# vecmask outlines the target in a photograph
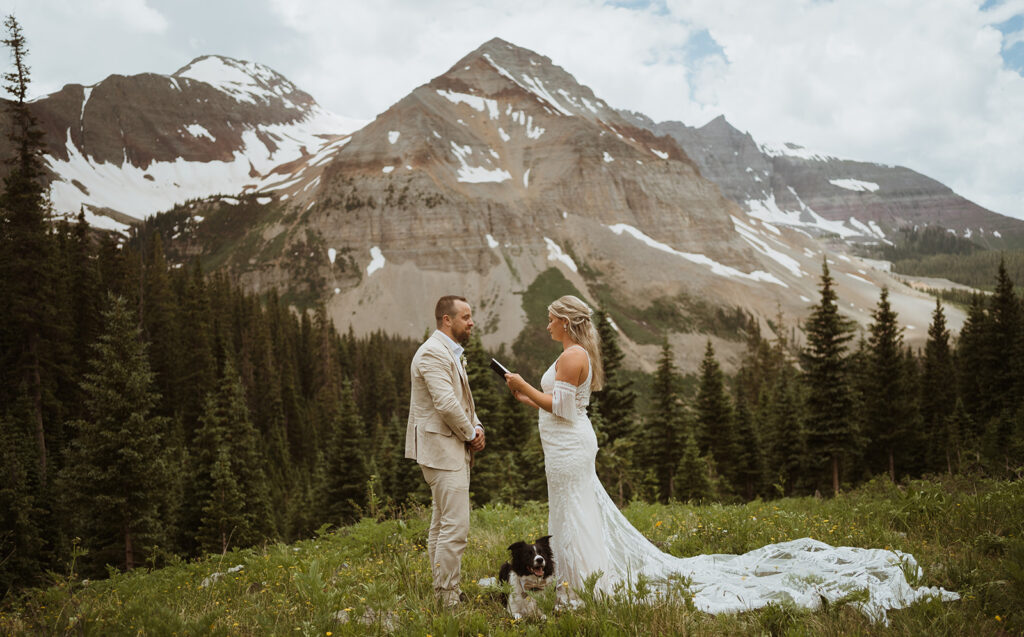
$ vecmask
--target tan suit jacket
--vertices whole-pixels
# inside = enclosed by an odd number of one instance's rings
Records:
[[[418,349],[411,363],[411,392],[405,451],[405,457],[410,458],[427,467],[444,470],[458,470],[464,468],[471,458],[467,441],[472,439],[480,422],[476,415],[468,379],[461,365],[440,335],[436,331]]]

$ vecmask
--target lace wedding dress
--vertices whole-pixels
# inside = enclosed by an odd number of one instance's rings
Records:
[[[681,558],[660,551],[628,522],[608,495],[596,474],[597,438],[585,410],[589,402],[592,373],[579,387],[555,379],[554,363],[541,378],[542,391],[562,399],[558,411],[570,418],[539,410],[539,430],[544,453],[549,503],[549,528],[561,603],[575,603],[573,589],[580,590],[587,577],[600,571],[595,590],[605,594],[613,594],[617,587],[633,585],[640,574],[667,590],[667,582],[680,576],[688,577],[696,608],[711,613],[744,611],[775,603],[791,602],[801,607],[818,608],[823,598],[833,602],[860,588],[868,590],[869,600],[858,605],[872,619],[887,622],[886,612],[932,596],[947,600],[959,599],[959,594],[935,587],[911,588],[903,570],[922,574],[912,555],[896,551],[833,546],[808,538],[768,545],[741,555],[712,554]],[[566,410],[566,401],[575,408]],[[560,584],[567,581],[569,590]]]

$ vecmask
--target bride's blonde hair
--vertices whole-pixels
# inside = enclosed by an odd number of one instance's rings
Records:
[[[592,389],[599,392],[602,388],[604,379],[600,348],[600,339],[597,331],[591,319],[592,311],[581,299],[572,295],[566,295],[556,300],[548,306],[548,312],[555,317],[566,321],[566,329],[574,343],[578,344],[584,348],[589,355],[593,371],[592,378]]]

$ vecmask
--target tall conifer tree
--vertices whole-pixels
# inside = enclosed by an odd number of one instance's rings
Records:
[[[974,295],[958,340],[956,352],[959,395],[963,401],[963,405],[970,418],[970,431],[963,431],[965,444],[978,448],[982,435],[981,426],[989,410],[991,390],[990,366],[988,362],[990,355],[989,349],[991,325],[984,307],[983,295],[979,294]]]
[[[245,393],[231,355],[226,353],[221,374],[216,385],[207,393],[192,453],[194,459],[193,494],[190,500],[194,509],[191,522],[197,530],[197,541],[209,543],[209,530],[202,532],[204,515],[220,519],[229,513],[224,507],[229,505],[226,493],[232,489],[237,489],[241,497],[242,507],[239,516],[230,511],[232,519],[238,518],[239,523],[229,535],[233,546],[249,546],[262,540],[276,536],[261,442],[249,416]],[[227,457],[234,487],[222,477],[218,487],[216,472],[225,469],[216,467],[222,453]]]
[[[733,427],[733,408],[724,384],[724,376],[717,361],[712,343],[708,339],[704,356],[700,366],[700,378],[695,407],[697,427],[697,441],[701,453],[711,456],[721,471],[727,485],[735,487],[740,451]]]
[[[685,421],[684,408],[680,394],[680,380],[673,360],[674,356],[667,337],[663,343],[653,384],[653,410],[646,425],[641,429],[641,446],[638,452],[645,468],[653,474],[660,501],[666,502],[674,496],[674,477],[682,450]]]
[[[629,436],[635,427],[635,417],[634,408],[636,394],[629,379],[625,378],[622,362],[624,355],[620,346],[617,331],[604,310],[598,309],[594,314],[593,320],[599,335],[603,370],[605,376],[603,389],[595,395],[595,410],[600,413],[609,444]]]
[[[323,521],[338,524],[350,523],[356,519],[365,505],[365,488],[370,475],[364,452],[365,430],[355,402],[350,381],[346,380],[343,384],[340,408],[328,434],[323,487],[319,499],[324,516]]]
[[[888,299],[889,290],[883,286],[870,329],[866,365],[867,397],[864,407],[873,449],[876,456],[871,464],[876,470],[884,467],[892,481],[896,482],[896,455],[907,451],[912,413],[908,404],[914,397],[908,394],[903,355],[903,328],[897,323],[897,315],[892,309]]]
[[[3,313],[0,323],[0,403],[11,404],[22,391],[30,398],[33,433],[36,444],[36,458],[41,489],[46,487],[52,448],[47,439],[47,423],[56,421],[46,404],[46,396],[53,391],[54,380],[46,370],[52,365],[50,346],[59,341],[54,338],[58,315],[55,294],[55,245],[48,228],[48,208],[43,181],[43,135],[28,105],[30,70],[27,62],[28,48],[20,25],[13,15],[5,19],[6,37],[2,40],[12,56],[13,69],[3,74],[4,88],[15,98],[7,103],[11,119],[11,128],[6,137],[13,148],[13,156],[6,159],[10,167],[0,194],[0,309]]]
[[[927,467],[934,470],[946,469],[951,471],[946,449],[948,441],[945,432],[945,425],[955,406],[957,398],[956,375],[950,344],[950,333],[947,327],[945,316],[940,299],[936,299],[936,306],[932,314],[932,320],[928,330],[928,339],[925,346],[922,373],[920,384],[920,400],[923,431],[926,441],[928,456]]]
[[[848,341],[853,338],[852,321],[840,316],[834,285],[826,261],[822,265],[821,301],[812,308],[812,313],[805,326],[807,343],[800,355],[804,372],[803,378],[806,389],[806,427],[808,452],[815,458],[827,459],[830,466],[833,492],[838,496],[840,484],[840,468],[842,459],[853,451],[857,437],[851,412],[853,403],[848,383],[845,355]]]
[[[808,481],[804,473],[806,466],[806,437],[802,414],[802,398],[799,393],[799,385],[796,381],[796,370],[789,366],[781,370],[774,387],[765,389],[771,396],[762,402],[766,403],[766,433],[765,438],[766,456],[766,469],[769,481],[775,485],[781,496],[793,495],[799,486]]]
[[[89,372],[83,380],[86,418],[73,424],[75,436],[71,445],[63,478],[73,520],[72,529],[81,539],[96,567],[107,563],[130,569],[142,563],[153,544],[165,545],[165,522],[158,517],[163,503],[168,497],[168,449],[163,442],[169,420],[152,414],[158,398],[153,389],[153,377],[136,317],[122,297],[109,296],[104,316],[105,330],[95,345]]]
[[[676,471],[678,481],[676,497],[682,500],[700,500],[711,497],[713,489],[710,473],[710,462],[708,457],[701,457],[698,444],[692,430],[684,434],[682,453]]]
[[[1016,411],[1019,402],[1017,392],[1018,383],[1017,379],[1023,364],[1014,356],[1020,353],[1022,327],[1020,300],[1014,290],[1014,284],[1005,267],[1005,261],[1002,257],[998,266],[995,289],[989,300],[991,329],[989,333],[988,362],[990,366],[991,388],[991,402],[985,416],[992,417],[997,416],[1004,410]]]

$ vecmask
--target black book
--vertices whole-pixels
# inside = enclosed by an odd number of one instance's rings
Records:
[[[490,367],[504,382],[505,378],[505,374],[512,373],[508,369],[496,360],[497,359],[492,358],[490,363]]]

